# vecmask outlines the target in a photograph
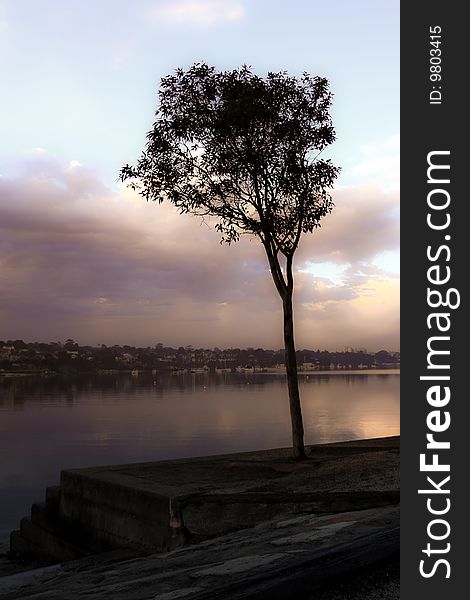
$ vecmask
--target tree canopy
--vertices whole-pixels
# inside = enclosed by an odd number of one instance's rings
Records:
[[[327,79],[305,73],[299,79],[284,72],[269,73],[265,79],[255,74],[246,66],[230,71],[220,72],[205,64],[196,64],[186,71],[181,69],[162,79],[155,122],[148,136],[146,148],[135,166],[126,165],[121,171],[121,180],[131,179],[131,186],[138,189],[147,200],[161,201],[170,200],[181,212],[218,217],[216,229],[221,232],[223,242],[237,241],[241,233],[255,233],[275,254],[280,252],[286,257],[294,253],[302,233],[311,232],[320,225],[320,219],[332,210],[333,205],[329,191],[339,170],[318,156],[336,138],[329,113],[332,98]]]

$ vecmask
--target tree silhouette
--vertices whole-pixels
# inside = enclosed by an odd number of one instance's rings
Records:
[[[291,418],[294,458],[305,458],[304,432],[297,376],[292,305],[293,287],[293,258],[302,234],[319,227],[321,218],[332,210],[333,205],[329,191],[339,171],[330,161],[317,158],[320,152],[336,138],[329,113],[332,97],[326,79],[305,74],[299,78],[281,72],[268,74],[266,78],[259,77],[246,66],[230,71],[220,72],[202,62],[185,71],[181,69],[161,80],[156,120],[147,138],[146,148],[135,166],[124,165],[119,176],[146,199],[160,202],[168,200],[182,212],[218,218],[215,227],[222,235],[221,242],[234,243],[242,233],[257,235],[265,249],[274,283],[283,303],[285,355]]]

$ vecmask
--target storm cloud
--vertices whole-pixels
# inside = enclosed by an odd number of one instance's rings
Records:
[[[171,206],[148,203],[126,188],[109,189],[94,172],[75,161],[65,163],[39,151],[24,158],[15,166],[14,175],[0,177],[0,338],[50,341],[72,337],[81,343],[123,343],[150,345],[160,342],[170,345],[282,347],[281,305],[270,276],[263,250],[257,240],[246,237],[233,246],[220,245],[214,222],[180,214]],[[339,188],[334,194],[335,208],[313,235],[304,236],[296,257],[296,326],[298,347],[337,349],[346,346],[357,346],[398,348],[398,278],[373,265],[375,256],[398,248],[397,194],[374,186]],[[315,275],[315,265],[333,263],[343,267],[340,281]]]

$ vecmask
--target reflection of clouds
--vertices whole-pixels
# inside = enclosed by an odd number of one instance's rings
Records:
[[[99,382],[91,386],[83,384],[75,386],[73,405],[67,405],[65,393],[52,386],[48,391],[47,384],[36,394],[31,386],[32,403],[27,383],[18,390],[25,399],[21,412],[15,411],[14,406],[4,405],[4,414],[14,423],[11,427],[3,422],[2,433],[10,443],[36,441],[42,437],[74,444],[94,440],[111,444],[118,442],[144,441],[161,450],[174,440],[206,440],[208,451],[216,451],[218,442],[229,435],[242,444],[245,437],[257,440],[257,447],[266,447],[268,440],[279,441],[289,436],[289,417],[285,378],[281,376],[262,376],[253,379],[253,384],[240,383],[240,377],[228,377],[223,385],[215,385],[217,378],[200,378],[198,384],[194,384],[195,378],[174,376],[169,376],[158,391],[151,380],[134,385],[125,379],[110,379],[109,386]],[[311,442],[324,440],[328,430],[336,438],[342,431],[354,433],[353,437],[375,437],[388,434],[392,428],[396,434],[398,425],[398,397],[399,377],[394,375],[380,377],[359,375],[343,376],[311,375],[308,380],[301,378],[300,384],[307,431]],[[382,426],[387,433],[380,432]]]
[[[195,344],[209,346],[258,346],[277,347],[282,346],[281,309],[260,243],[246,237],[232,247],[220,246],[217,233],[193,217],[178,214],[171,206],[148,204],[125,187],[115,193],[76,160],[64,165],[45,153],[33,153],[18,164],[17,176],[0,178],[1,299],[0,318],[4,338],[51,339],[73,337],[83,343],[115,343],[150,344],[160,341],[174,345]],[[352,344],[373,348],[398,347],[398,307],[397,282],[370,263],[377,254],[397,247],[396,195],[373,188],[343,188],[335,191],[336,208],[316,233],[303,238],[297,257],[296,289],[298,344],[332,349]],[[341,265],[341,280],[333,282],[306,270],[313,260]],[[370,296],[383,311],[370,311]],[[364,301],[368,310],[360,310]]]
[[[355,375],[330,376],[327,380],[310,376],[308,381],[300,382],[300,386],[306,431],[316,436],[315,440],[321,442],[399,435],[399,376],[391,375],[373,376]]]
[[[0,436],[2,447],[0,454],[0,512],[9,522],[6,527],[11,530],[43,492],[46,485],[57,485],[60,469],[96,465],[138,462],[277,447],[288,447],[292,443],[285,376],[263,376],[256,377],[159,377],[156,390],[152,378],[112,377],[79,378],[72,383],[66,380],[21,380],[0,382],[1,405]],[[399,430],[399,378],[395,376],[314,376],[300,382],[307,444],[397,434]],[[19,490],[28,490],[13,510],[9,499]],[[72,394],[67,393],[66,386],[74,390]]]

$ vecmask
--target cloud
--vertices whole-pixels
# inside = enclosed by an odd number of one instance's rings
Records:
[[[370,260],[376,255],[387,250],[397,250],[399,245],[399,229],[398,196],[397,192],[385,191],[374,184],[340,188],[333,193],[334,207],[332,214],[325,217],[320,228],[311,235],[303,238],[297,254],[297,263],[305,266],[310,262],[329,262],[340,264],[359,263]]]
[[[399,279],[365,279],[359,289],[355,289],[355,295],[321,302],[303,303],[297,311],[297,326],[299,330],[309,331],[310,347],[323,347],[325,339],[334,348],[341,348],[347,346],[366,347],[370,350],[377,350],[383,348],[393,349],[399,347]]]
[[[151,10],[151,18],[157,22],[172,25],[187,25],[201,27],[210,27],[225,22],[233,22],[241,20],[245,13],[244,6],[239,0],[177,0],[164,2],[157,5]]]
[[[174,345],[282,347],[281,303],[274,288],[261,244],[247,237],[230,247],[221,244],[211,221],[205,224],[195,217],[178,214],[171,205],[148,204],[128,189],[111,190],[77,159],[64,163],[41,152],[24,157],[14,177],[0,177],[0,337],[51,340],[72,337],[84,343],[114,343],[153,344],[159,341]],[[337,190],[335,211],[313,235],[304,237],[296,259],[296,312],[298,347],[340,348],[346,345],[398,348],[398,282],[372,263],[374,255],[397,246],[396,196],[370,187]],[[315,275],[315,265],[326,261],[340,266],[340,276],[328,278],[328,268]]]
[[[397,133],[380,142],[363,145],[360,149],[360,156],[358,160],[346,170],[345,175],[350,177],[353,180],[359,180],[373,182],[385,189],[397,190],[399,188],[400,166],[400,137]]]
[[[46,155],[47,153],[46,149],[45,149],[41,147],[33,147],[28,149],[24,152],[27,154],[34,155]]]

